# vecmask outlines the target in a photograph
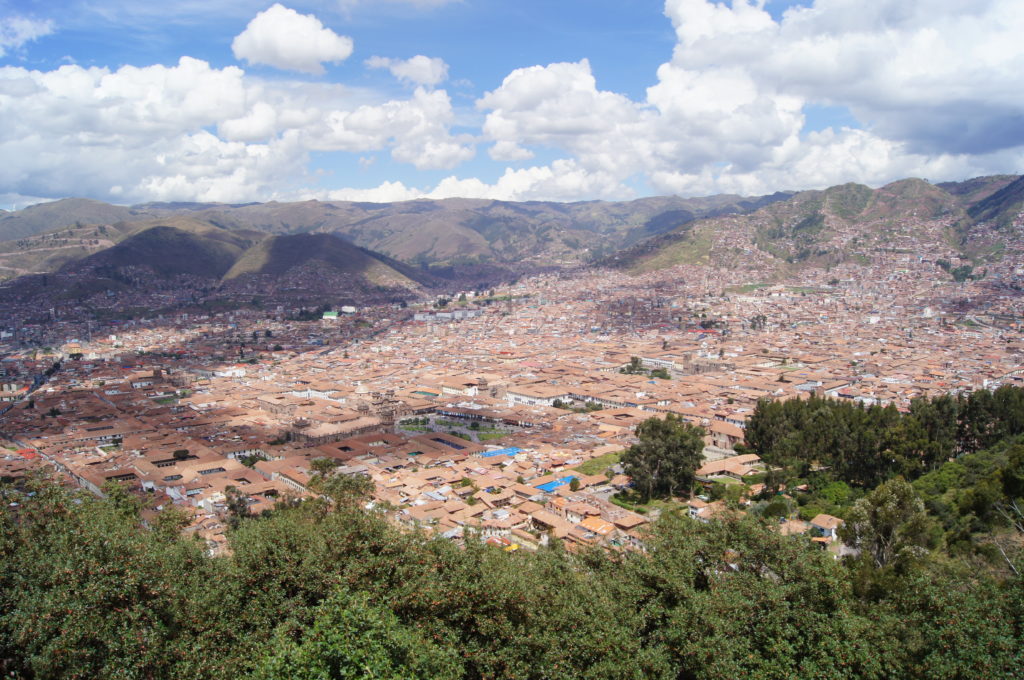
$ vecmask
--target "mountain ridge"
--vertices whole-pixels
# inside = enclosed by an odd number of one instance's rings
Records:
[[[952,192],[921,179],[911,178],[896,181],[876,189],[853,183],[797,193],[784,201],[774,202],[749,213],[692,221],[625,249],[601,261],[604,266],[635,272],[650,271],[680,264],[755,265],[783,273],[800,266],[830,266],[871,257],[870,253],[896,247],[920,237],[933,246],[960,257],[980,259],[986,254],[971,244],[973,234],[994,224],[1010,221],[1024,209],[1024,179],[995,176],[949,185]]]
[[[520,202],[459,198],[380,203],[311,200],[288,203],[148,203],[124,208],[86,199],[65,199],[0,216],[0,230],[12,224],[21,229],[52,219],[63,225],[49,232],[0,243],[0,278],[72,270],[102,261],[107,266],[124,266],[150,255],[115,246],[159,226],[178,229],[192,235],[175,241],[208,252],[209,275],[219,286],[247,276],[270,278],[285,275],[288,261],[308,268],[325,265],[336,275],[359,278],[368,267],[399,288],[484,284],[526,273],[596,264],[632,271],[647,271],[677,264],[756,266],[780,273],[807,266],[830,266],[871,257],[871,252],[911,241],[920,230],[928,231],[926,242],[948,255],[981,261],[1000,252],[999,237],[977,235],[991,226],[1010,226],[1024,207],[1024,177],[1001,175],[937,184],[910,177],[875,189],[854,182],[817,190],[753,197],[723,195],[693,199],[650,197],[621,202],[587,201],[572,203]],[[86,225],[81,216],[108,218],[110,224]],[[91,256],[109,250],[110,254],[90,261]]]
[[[20,243],[20,263],[3,262],[3,251],[19,250],[0,242],[0,264],[15,273],[42,273],[60,258],[37,257],[30,252],[41,247],[53,250],[56,239],[64,249],[78,245],[88,251],[94,240],[114,242],[156,222],[185,218],[225,230],[260,232],[267,234],[334,233],[362,247],[407,263],[448,267],[486,264],[523,268],[585,263],[641,239],[700,217],[752,210],[768,203],[785,199],[789,194],[783,192],[761,197],[716,196],[688,199],[673,197],[651,197],[622,202],[589,201],[573,203],[519,202],[457,198],[380,203],[309,200],[289,203],[206,204],[190,202],[142,204],[125,208],[86,199],[63,199],[0,217],[0,241]],[[67,254],[66,261],[82,254],[81,248]]]

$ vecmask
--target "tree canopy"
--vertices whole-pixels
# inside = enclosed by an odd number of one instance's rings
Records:
[[[758,677],[886,678],[1017,677],[1024,661],[1024,438],[1020,393],[1002,387],[994,392],[916,402],[908,414],[812,399],[784,408],[760,406],[751,423],[751,445],[783,471],[790,499],[773,493],[761,511],[702,523],[668,508],[641,538],[645,550],[539,548],[508,553],[469,537],[463,545],[398,528],[365,502],[370,480],[318,463],[321,498],[298,503],[283,501],[272,511],[252,515],[244,492],[230,489],[226,555],[212,557],[205,543],[182,531],[189,517],[175,507],[152,515],[150,495],[109,485],[104,499],[39,478],[0,493],[0,676],[27,678],[322,678],[601,679]],[[672,495],[689,489],[700,454],[703,431],[672,416],[638,426],[638,443],[622,459],[643,493]],[[781,535],[777,519],[799,504],[801,514],[824,511],[824,503],[847,521],[841,534],[857,554],[838,561],[804,537]],[[901,461],[897,432],[918,437]],[[865,473],[851,459],[875,465]]]
[[[1024,664],[1022,589],[1019,578],[999,579],[950,560],[922,560],[915,568],[893,573],[885,590],[862,597],[854,586],[857,571],[801,539],[782,535],[752,517],[703,524],[669,511],[652,527],[644,553],[544,550],[508,553],[473,540],[463,546],[396,529],[382,517],[347,504],[289,503],[266,515],[244,517],[229,533],[230,553],[210,558],[203,543],[178,533],[182,516],[141,522],[140,504],[120,491],[103,500],[41,482],[30,489],[35,495],[7,493],[0,517],[0,670],[5,676],[47,678],[445,678],[602,679],[759,677],[764,678],[1013,677]]]
[[[700,464],[704,442],[704,429],[691,425],[674,414],[668,414],[664,419],[655,417],[643,421],[636,429],[636,435],[639,441],[627,450],[621,460],[625,472],[632,478],[634,485],[644,500],[659,496],[673,496],[679,493],[688,493],[694,479],[694,472]]]

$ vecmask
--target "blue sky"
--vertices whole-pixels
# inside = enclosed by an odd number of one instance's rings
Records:
[[[758,194],[856,181],[876,185],[911,175],[941,180],[1021,170],[1024,159],[1024,21],[1017,0],[873,0],[824,0],[714,3],[704,0],[339,0],[254,3],[246,0],[184,0],[152,4],[129,0],[0,0],[0,200],[9,206],[74,195],[122,203],[156,200],[396,200],[461,196],[522,200],[627,199],[651,194]]]

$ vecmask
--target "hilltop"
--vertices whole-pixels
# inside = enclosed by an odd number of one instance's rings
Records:
[[[239,285],[257,285],[261,281],[270,286],[274,280],[290,280],[293,285],[296,279],[308,274],[320,280],[319,286],[330,280],[350,295],[361,292],[365,294],[372,289],[385,289],[411,291],[438,284],[440,280],[425,271],[352,244],[332,234],[298,234],[290,235],[268,236],[241,255],[224,275],[222,280]]]
[[[679,264],[698,264],[757,269],[782,274],[807,266],[827,267],[863,263],[880,253],[899,251],[940,258],[944,256],[982,259],[993,252],[977,249],[978,233],[989,231],[993,226],[1011,224],[1024,204],[1024,178],[998,176],[936,186],[918,178],[901,180],[877,189],[852,183],[815,191],[804,191],[746,214],[691,221],[603,260],[606,265],[641,273]]]

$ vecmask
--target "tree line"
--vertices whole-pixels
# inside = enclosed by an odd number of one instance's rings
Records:
[[[858,588],[856,570],[798,538],[783,536],[751,517],[703,524],[670,512],[655,524],[644,553],[595,550],[571,554],[558,546],[511,554],[470,539],[464,547],[399,530],[336,486],[333,503],[320,500],[284,504],[263,516],[242,518],[229,532],[230,554],[207,557],[204,543],[180,534],[183,517],[173,509],[145,516],[133,496],[114,490],[103,500],[41,481],[0,512],[0,674],[24,678],[548,678],[884,678],[1013,677],[1024,664],[1024,591],[1019,578],[996,579],[955,560],[890,560],[884,589]],[[887,490],[877,500],[914,513],[899,489]],[[864,534],[866,551],[878,538]]]
[[[813,470],[827,468],[832,478],[869,489],[898,475],[910,480],[921,476],[954,457],[988,448],[1009,437],[1024,433],[1024,389],[1013,386],[1003,386],[993,391],[981,390],[956,396],[948,395],[912,400],[908,413],[902,413],[893,405],[883,406],[812,396],[808,400],[760,401],[745,429],[746,446],[769,464],[784,471],[788,478],[804,478]]]

